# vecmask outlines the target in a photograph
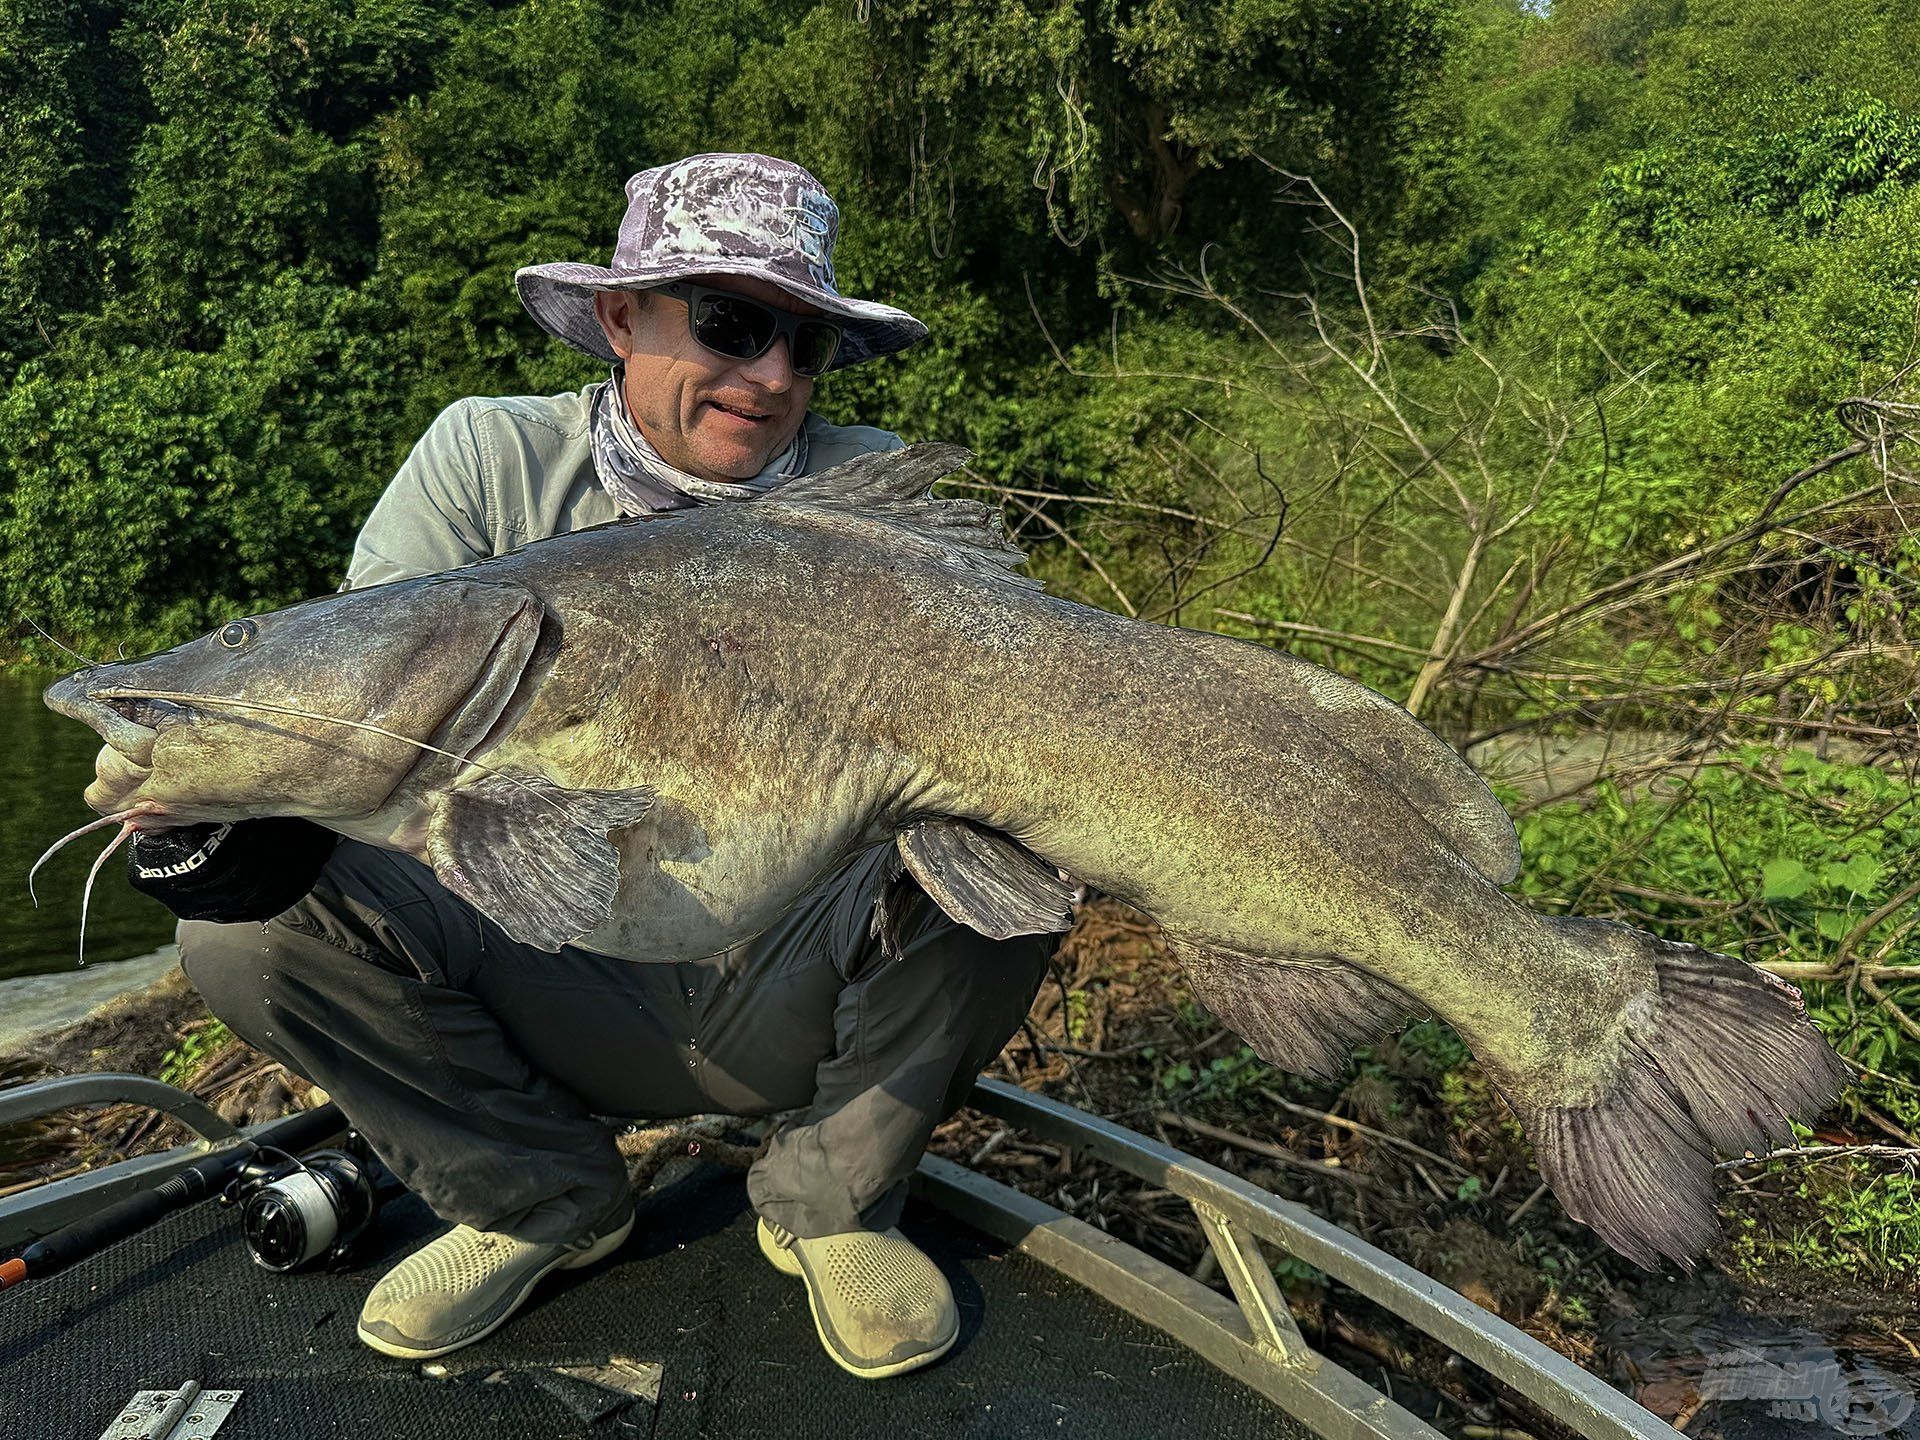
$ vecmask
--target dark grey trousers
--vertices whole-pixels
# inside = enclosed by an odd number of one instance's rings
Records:
[[[893,1225],[932,1128],[962,1103],[973,1079],[1019,1026],[1044,975],[1054,936],[996,942],[955,924],[920,894],[905,908],[901,957],[889,961],[868,927],[888,848],[864,852],[801,898],[767,934],[722,956],[693,963],[636,963],[569,948],[550,955],[515,942],[411,859],[346,840],[307,899],[267,924],[181,924],[183,967],[214,1013],[241,1037],[327,1090],[387,1164],[442,1217],[534,1242],[569,1241],[607,1215],[627,1187],[612,1120],[805,1110],[750,1171],[749,1192],[758,1213],[804,1238]]]

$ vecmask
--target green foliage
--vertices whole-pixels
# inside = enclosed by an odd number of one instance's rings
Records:
[[[162,1059],[158,1078],[167,1084],[184,1087],[207,1059],[230,1043],[234,1037],[224,1022],[216,1018],[209,1018],[188,1028],[177,1045],[168,1049]]]
[[[5,605],[85,642],[161,643],[236,608],[331,585],[369,499],[434,412],[462,394],[555,391],[596,378],[596,366],[549,340],[519,311],[510,277],[521,264],[604,253],[630,172],[700,149],[761,148],[809,163],[846,202],[843,284],[908,304],[932,323],[936,340],[899,363],[837,377],[818,397],[826,413],[972,441],[1009,467],[1065,461],[1084,476],[1114,453],[1036,344],[1026,288],[1069,346],[1105,330],[1115,270],[1230,233],[1277,278],[1294,274],[1292,211],[1245,201],[1266,184],[1251,153],[1349,176],[1373,214],[1390,211],[1399,138],[1450,23],[1443,0],[1216,0],[1193,15],[1150,4],[849,7],[766,0],[740,7],[602,0],[500,5],[381,0],[340,8],[305,0],[68,2],[2,11],[0,126],[11,166],[0,209],[0,384],[9,471],[0,481]]]
[[[88,309],[98,298],[99,278],[89,258],[118,222],[129,182],[127,152],[139,130],[138,94],[111,51],[110,38],[120,18],[120,7],[79,0],[5,0],[0,5],[0,152],[6,155],[6,183],[0,186],[0,378],[53,343],[64,315]]]
[[[379,472],[399,459],[382,433],[393,400],[382,387],[384,357],[367,333],[366,300],[352,292],[284,276],[254,289],[255,315],[233,317],[217,350],[71,346],[61,358],[30,361],[0,397],[0,465],[12,482],[0,496],[0,586],[42,624],[97,644],[115,640],[148,647],[169,643],[232,614],[331,588],[355,523],[377,492]]]
[[[1181,1082],[1189,1086],[1188,1097],[1195,1100],[1211,1099],[1231,1103],[1251,1103],[1251,1093],[1264,1084],[1271,1084],[1274,1070],[1258,1058],[1249,1047],[1239,1046],[1230,1054],[1212,1057],[1195,1073],[1187,1073]],[[1184,1062],[1175,1071],[1193,1071]]]
[[[1325,1289],[1328,1283],[1328,1276],[1316,1267],[1292,1255],[1283,1254],[1270,1257],[1270,1270],[1288,1295],[1310,1295]]]
[[[1667,925],[1692,942],[1727,950],[1753,936],[1757,958],[1833,960],[1849,935],[1856,950],[1892,935],[1901,916],[1888,915],[1855,934],[1920,865],[1920,811],[1913,787],[1896,774],[1871,766],[1830,763],[1803,752],[1782,753],[1758,746],[1738,749],[1688,777],[1679,793],[1624,793],[1610,781],[1598,786],[1590,802],[1547,806],[1524,818],[1519,826],[1527,865],[1519,885],[1538,904],[1576,908],[1620,881],[1657,891],[1639,898],[1636,919]],[[1661,897],[1726,896],[1725,907],[1702,913],[1697,904],[1675,904]]]
[[[1328,459],[1344,438],[1290,409],[1263,342],[1217,307],[1127,281],[1179,265],[1251,303],[1281,346],[1296,326],[1265,292],[1323,283],[1326,258],[1268,163],[1313,174],[1369,237],[1374,265],[1401,286],[1387,308],[1419,329],[1422,288],[1461,296],[1477,345],[1558,397],[1613,387],[1604,447],[1584,433],[1539,499],[1537,536],[1572,533],[1622,561],[1725,526],[1782,467],[1830,445],[1829,401],[1872,384],[1908,355],[1920,265],[1920,165],[1912,19],[1866,0],[1811,7],[1731,0],[1703,9],[1654,0],[1578,0],[1543,13],[1516,0],[1216,0],[1181,12],[1148,0],[1063,8],[1022,0],[975,6],[569,0],[537,4],[156,0],[18,5],[0,38],[0,129],[10,173],[0,192],[1,597],[7,606],[91,643],[175,640],[227,610],[328,587],[371,497],[433,414],[459,395],[572,389],[598,367],[544,337],[518,309],[510,275],[521,264],[604,252],[630,171],[702,148],[764,148],[808,163],[844,201],[842,283],[922,313],[935,338],[896,361],[834,376],[817,395],[826,414],[972,443],[987,473],[1034,487],[1165,505],[1259,491],[1253,465],[1290,496],[1340,490],[1358,517],[1383,500]],[[1428,643],[1432,622],[1395,593],[1276,569],[1228,598],[1257,615]],[[1106,511],[1063,512],[1122,591],[1164,584],[1161,543]],[[1427,339],[1398,361],[1397,379],[1435,415],[1476,394],[1480,362]],[[1429,527],[1382,560],[1393,572],[1457,552],[1461,536]],[[1377,651],[1322,655],[1399,694],[1409,677]],[[1083,599],[1119,603],[1065,550],[1039,565]],[[1515,431],[1492,459],[1524,486],[1529,440]]]
[[[1913,209],[1920,190],[1920,94],[1904,56],[1920,41],[1920,16],[1865,0],[1806,7],[1742,0],[1692,8],[1656,0],[1587,0],[1554,6],[1550,20],[1497,3],[1472,7],[1475,41],[1455,52],[1455,73],[1431,105],[1439,127],[1427,140],[1434,171],[1408,220],[1428,234],[1405,254],[1436,285],[1463,296],[1506,352],[1589,393],[1608,392],[1608,454],[1589,460],[1584,484],[1554,507],[1563,523],[1591,508],[1605,474],[1597,533],[1633,555],[1743,512],[1786,471],[1843,443],[1829,409],[1843,395],[1868,391],[1913,357],[1920,270]]]
[[[1737,1266],[1759,1281],[1782,1264],[1843,1277],[1877,1287],[1894,1288],[1908,1284],[1920,1263],[1920,1179],[1910,1173],[1875,1171],[1859,1164],[1801,1165],[1798,1180],[1789,1180],[1788,1189],[1798,1203],[1792,1222],[1763,1221],[1751,1215],[1741,1216],[1731,1244]]]
[[[1909,915],[1890,903],[1920,868],[1920,810],[1913,785],[1898,775],[1873,766],[1824,762],[1809,754],[1747,747],[1695,772],[1675,791],[1624,793],[1613,783],[1600,784],[1589,801],[1547,806],[1522,819],[1520,830],[1526,862],[1519,890],[1540,907],[1611,913],[1674,938],[1759,961],[1793,961],[1840,966],[1869,956],[1894,965],[1920,962],[1920,939],[1904,927]],[[1810,1013],[1845,1054],[1869,1068],[1920,1081],[1920,1052],[1903,1038],[1894,1019],[1849,997],[1842,985],[1816,982],[1806,987]],[[1910,1091],[1895,1089],[1875,1101],[1910,1124],[1920,1117]],[[1911,1008],[1920,1002],[1919,965],[1913,986],[1890,985],[1890,993]]]

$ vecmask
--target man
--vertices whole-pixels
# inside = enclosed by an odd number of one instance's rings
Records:
[[[860,855],[799,900],[767,934],[733,951],[688,965],[523,946],[439,885],[425,866],[293,819],[139,834],[131,863],[133,882],[179,914],[183,966],[212,1009],[244,1038],[328,1090],[400,1178],[454,1226],[378,1280],[363,1307],[358,1334],[381,1352],[419,1360],[468,1344],[504,1324],[546,1273],[593,1264],[617,1250],[633,1226],[633,1200],[612,1138],[617,1121],[703,1113],[805,1112],[775,1139],[748,1176],[762,1251],[777,1268],[803,1279],[821,1342],[845,1370],[874,1379],[931,1364],[958,1336],[954,1298],[938,1268],[894,1228],[926,1139],[1026,1014],[1051,946],[1035,938],[996,943],[955,925],[910,887],[894,954],[881,947],[870,918],[889,871],[887,847]],[[783,480],[902,442],[884,431],[827,425],[807,409],[817,375],[905,348],[927,332],[904,311],[839,295],[831,268],[838,209],[801,167],[759,155],[703,155],[634,175],[612,265],[540,264],[517,275],[522,303],[550,334],[613,365],[612,378],[568,396],[460,401],[439,416],[375,507],[356,545],[347,584],[364,586],[468,564],[526,542],[622,516],[750,498]]]

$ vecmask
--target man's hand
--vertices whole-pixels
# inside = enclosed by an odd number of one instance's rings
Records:
[[[133,888],[156,899],[180,919],[232,923],[268,920],[308,895],[339,840],[335,833],[304,819],[275,817],[227,824],[204,824],[136,832],[129,847],[129,882]]]
[[[228,823],[209,823],[136,832],[131,843],[130,881],[135,888],[159,898],[169,884],[202,869],[218,852],[235,828]]]

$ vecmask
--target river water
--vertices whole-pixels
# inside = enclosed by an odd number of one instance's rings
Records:
[[[81,799],[100,740],[88,727],[47,710],[39,696],[53,673],[0,672],[0,812],[7,820],[0,828],[0,995],[16,977],[70,975],[78,970],[80,904],[87,870],[109,838],[105,831],[78,839],[45,865],[35,881],[41,905],[34,907],[25,880],[34,860],[58,838],[96,816]],[[130,889],[120,852],[107,862],[94,886],[88,921],[86,953],[89,965],[145,954],[172,938],[173,919],[161,906]]]

